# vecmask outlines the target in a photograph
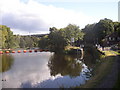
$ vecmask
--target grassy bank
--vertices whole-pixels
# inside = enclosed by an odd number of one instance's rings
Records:
[[[111,70],[113,64],[116,58],[116,54],[112,51],[102,51],[106,54],[103,56],[102,55],[101,62],[96,63],[96,64],[93,69],[94,71],[93,70],[93,75],[90,79],[90,80],[87,81],[86,84],[83,85],[76,88],[94,88],[98,85],[100,84],[100,83]]]
[[[114,88],[118,88],[120,90],[120,71],[118,74],[118,79],[116,83],[115,84]]]
[[[75,54],[79,53],[80,55],[81,52],[80,47],[70,46],[71,45],[67,46],[66,46],[64,51],[62,52],[65,54],[72,55],[70,54]]]

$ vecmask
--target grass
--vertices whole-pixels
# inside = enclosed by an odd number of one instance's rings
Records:
[[[113,55],[120,55],[120,53],[117,52],[119,51],[115,51],[109,50],[111,51],[103,51],[107,54],[106,55],[110,56]]]
[[[114,87],[114,88],[118,88],[120,90],[120,71],[118,74],[118,79]]]
[[[78,54],[77,49],[80,49],[80,47],[70,46],[71,45],[67,46],[66,45],[64,52],[64,54],[69,54],[69,55],[73,54],[77,54],[77,52]],[[79,53],[80,53],[80,52],[79,51]]]
[[[111,51],[117,55],[120,55],[120,51],[119,50],[117,51]]]
[[[78,87],[75,88],[94,88],[99,85],[101,81],[105,78],[106,74],[107,76],[109,72],[110,72],[115,59],[116,59],[116,52],[112,51],[103,51],[105,54],[103,58],[102,56],[101,62],[97,63],[96,64],[93,70],[94,70],[93,73],[94,75],[90,78],[91,79],[87,81],[86,84],[82,85]]]
[[[94,71],[94,76],[92,77],[91,78],[85,85],[81,86],[83,88],[93,88],[97,86],[98,84],[99,86],[99,84],[110,71],[112,67],[112,65],[114,61],[115,57],[108,57],[104,59],[109,59],[107,60],[106,60],[102,59],[104,60],[100,63],[96,64]]]
[[[80,49],[80,47],[77,47],[69,45],[70,46],[67,46],[66,45],[65,50],[76,49]]]

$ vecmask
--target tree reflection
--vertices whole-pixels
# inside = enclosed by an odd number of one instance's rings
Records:
[[[84,48],[84,54],[83,58],[84,62],[89,68],[93,68],[96,63],[96,62],[100,60],[101,52],[100,54],[96,47],[92,46],[88,46]]]
[[[12,55],[8,54],[2,54],[4,55],[0,55],[0,59],[1,57],[0,62],[1,64],[2,62],[1,66],[2,64],[2,67],[0,67],[0,72],[4,72],[10,69],[13,63],[14,59]]]
[[[79,76],[82,69],[82,64],[78,62],[74,59],[76,59],[76,56],[62,55],[54,54],[50,59],[48,63],[48,68],[49,66],[51,76],[56,76],[54,75],[61,74],[62,76],[69,75],[71,77]]]

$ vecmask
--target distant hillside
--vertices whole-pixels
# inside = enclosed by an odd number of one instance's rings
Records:
[[[34,34],[32,35],[22,35],[25,36],[29,36],[38,37],[41,38],[39,37],[43,37],[49,34]]]

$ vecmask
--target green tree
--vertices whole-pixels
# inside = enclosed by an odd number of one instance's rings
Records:
[[[41,49],[44,49],[48,48],[49,44],[48,35],[45,35],[47,36],[42,37],[39,42],[38,45]]]
[[[109,35],[114,32],[114,25],[112,21],[113,20],[108,19],[104,18],[106,19],[101,20],[96,24],[94,28],[95,36],[97,39],[98,37],[98,41],[100,44],[102,39],[103,39],[108,35]]]
[[[50,49],[50,51],[57,53],[60,53],[64,51],[65,47],[71,43],[71,38],[74,38],[75,42],[76,41],[79,39],[83,39],[84,33],[80,30],[78,26],[70,24],[67,26],[68,27],[58,29],[54,27],[50,28],[50,35],[49,33],[48,37],[45,37],[41,38],[40,42],[39,43],[39,47],[42,48],[46,48],[46,47]]]
[[[85,32],[84,40],[86,43],[97,44],[101,44],[101,41],[108,35],[109,35],[115,31],[114,26],[114,24],[112,20],[108,19],[104,18],[106,19],[101,19],[98,23],[92,24],[90,24],[86,25],[84,29],[83,30],[84,34]]]
[[[2,48],[13,48],[14,46],[14,38],[13,33],[10,29],[10,28],[4,25],[0,25],[0,31],[2,32],[2,36],[0,37],[2,41]]]
[[[33,45],[34,47],[38,47],[39,41],[40,39],[37,37],[33,36],[31,37],[33,41]]]
[[[84,34],[85,32],[84,39],[85,44],[86,43],[90,43],[94,44],[96,38],[95,35],[94,26],[97,24],[88,24],[88,26],[87,24],[83,30]]]
[[[67,44],[66,40],[62,34],[61,30],[54,29],[54,27],[52,28],[50,28],[50,33],[48,37],[49,39],[49,46],[50,50],[56,53],[57,53],[60,52],[58,53],[62,52]]]
[[[34,46],[33,40],[32,40],[31,36],[26,36],[24,37],[25,43],[26,41],[25,47],[29,48],[33,48]]]
[[[19,48],[20,46],[19,47],[20,41],[20,37],[22,36],[18,35],[13,35],[13,43],[12,48]]]
[[[118,33],[118,36],[120,36],[120,22],[113,22],[114,24],[114,31]]]
[[[20,48],[25,48],[26,46],[26,41],[24,40],[24,36],[21,36],[20,39],[20,43],[19,44]]]
[[[67,41],[68,44],[70,44],[71,40],[71,38],[74,38],[74,41],[77,41],[79,39],[83,39],[84,33],[78,28],[80,27],[73,24],[69,24],[67,27],[63,28],[63,35]]]
[[[3,45],[2,38],[2,34],[1,25],[0,27],[0,48],[2,48],[2,43]]]
[[[1,43],[1,47],[4,48],[6,47],[5,44],[7,33],[7,27],[3,25],[0,25],[0,30],[1,34],[0,38],[2,42]]]

